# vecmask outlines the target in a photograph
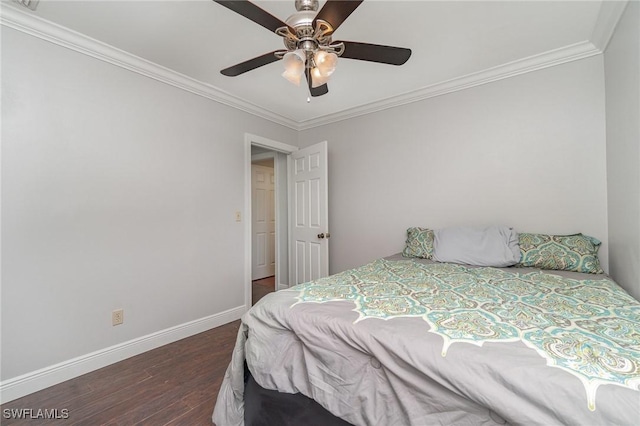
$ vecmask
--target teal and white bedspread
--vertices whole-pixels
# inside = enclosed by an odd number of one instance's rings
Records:
[[[222,385],[212,420],[219,426],[243,424],[243,366],[245,360],[257,383],[264,388],[310,396],[335,415],[355,425],[431,425],[528,424],[623,425],[640,424],[640,304],[606,276],[559,273],[529,269],[472,268],[454,264],[380,259],[364,266],[268,295],[244,315],[233,358]]]

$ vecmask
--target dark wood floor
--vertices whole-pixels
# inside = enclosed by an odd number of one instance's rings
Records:
[[[2,405],[0,409],[0,424],[5,425],[149,425],[211,425],[211,415],[223,377],[230,360],[240,321],[231,323],[136,356]],[[35,417],[39,410],[56,410],[61,418],[68,411],[68,419],[19,419],[5,418],[8,410],[28,410]],[[275,290],[275,276],[252,282],[252,304]]]
[[[254,305],[263,297],[267,294],[275,291],[275,276],[271,276],[263,279],[257,280],[252,281],[252,305]]]
[[[231,323],[136,356],[46,389],[0,406],[0,421],[2,425],[187,425],[212,425],[211,417],[221,382],[230,360],[240,321]],[[68,410],[68,419],[50,420],[18,420],[5,418],[5,409],[32,409],[34,414],[40,409]]]

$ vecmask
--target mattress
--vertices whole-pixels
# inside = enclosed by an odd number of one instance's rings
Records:
[[[636,424],[640,414],[640,304],[606,276],[519,268],[478,268],[392,256],[342,273],[269,294],[243,316],[233,357],[222,384],[212,419],[218,426],[241,425],[244,420],[244,362],[259,387],[289,394],[299,393],[313,399],[332,414],[354,425],[505,424]]]

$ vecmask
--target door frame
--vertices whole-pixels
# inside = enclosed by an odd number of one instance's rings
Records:
[[[298,147],[251,134],[245,133],[244,143],[245,145],[245,181],[244,214],[245,218],[244,229],[245,238],[244,247],[245,268],[244,279],[245,283],[244,288],[245,312],[251,308],[252,297],[251,274],[252,228],[251,224],[252,200],[251,169],[252,160],[251,151],[252,145],[268,149],[272,151],[283,153],[288,155],[298,150]],[[278,178],[276,175],[276,186],[275,190],[276,206],[276,285],[278,289],[280,283],[278,277],[283,268],[281,264],[283,256],[279,256],[280,250],[280,242],[282,234],[288,227],[288,223],[283,224],[281,219],[283,215],[279,203]],[[287,205],[286,209],[288,210],[288,194],[285,194],[287,198]]]

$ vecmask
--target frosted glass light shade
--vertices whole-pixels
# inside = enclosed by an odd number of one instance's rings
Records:
[[[328,52],[320,50],[315,53],[314,58],[315,63],[319,73],[323,76],[328,77],[335,71],[338,57],[335,53]]]
[[[324,75],[323,76],[318,67],[311,69],[311,73],[312,87],[315,88],[324,84],[329,80],[329,75]]]
[[[305,69],[306,56],[303,50],[296,50],[286,53],[283,58],[283,63],[285,70],[282,75],[285,78],[292,83],[299,86],[300,84],[301,78]]]
[[[288,80],[290,82],[298,86],[300,85],[302,74],[290,73],[286,71],[282,73],[282,76]]]

